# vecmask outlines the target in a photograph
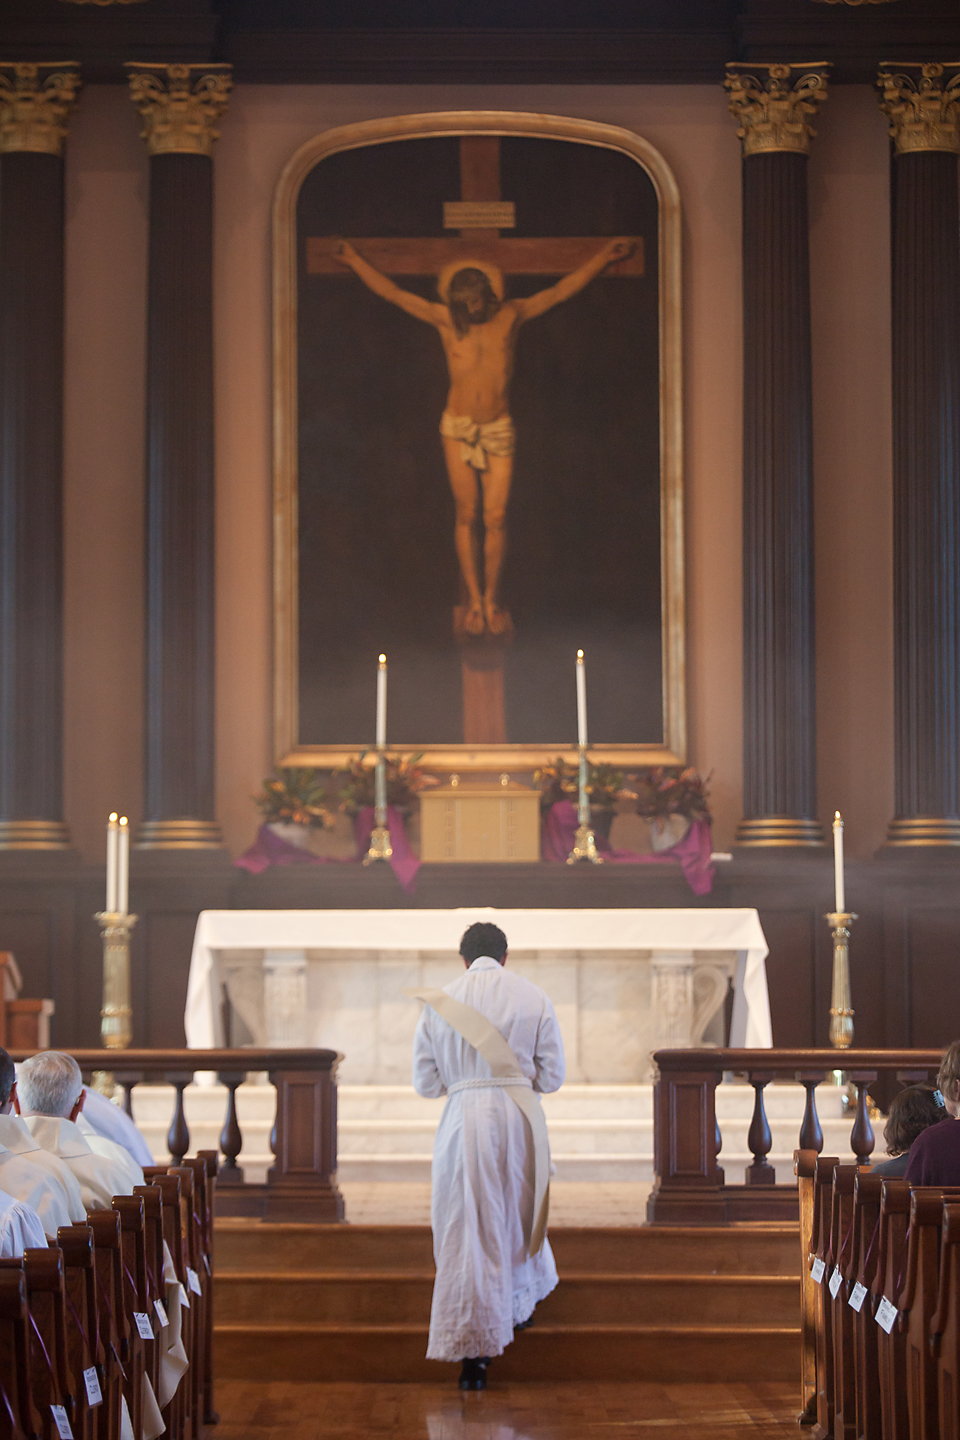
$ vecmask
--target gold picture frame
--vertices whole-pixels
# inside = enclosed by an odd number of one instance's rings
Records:
[[[319,161],[338,152],[405,139],[486,135],[560,139],[619,151],[634,159],[649,175],[658,196],[660,272],[659,296],[661,589],[663,744],[590,745],[593,758],[620,766],[681,764],[686,758],[685,617],[684,592],[681,257],[681,209],[678,185],[668,163],[650,143],[627,129],[585,120],[523,112],[457,111],[410,115],[364,122],[327,130],[303,144],[285,165],[278,182],[273,205],[274,541],[274,754],[278,766],[341,767],[364,746],[301,744],[298,733],[298,597],[297,201],[303,181]],[[447,772],[532,770],[560,754],[573,762],[577,753],[568,740],[545,744],[419,744],[425,768]]]

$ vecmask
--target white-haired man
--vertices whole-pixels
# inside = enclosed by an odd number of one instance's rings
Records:
[[[40,1146],[21,1117],[13,1112],[16,1101],[16,1074],[14,1064],[6,1050],[0,1047],[0,1146],[47,1172],[53,1182],[52,1194],[59,1203],[59,1190],[63,1191],[63,1205],[57,1203],[52,1210],[47,1206],[43,1216],[49,1235],[55,1235],[58,1224],[85,1223],[86,1213],[79,1184],[65,1162]],[[11,1171],[9,1181],[4,1183],[0,1168],[0,1187],[14,1193],[15,1178]],[[61,1211],[64,1206],[69,1219],[62,1218]],[[35,1205],[26,1193],[21,1198]]]
[[[115,1159],[95,1153],[75,1123],[83,1105],[84,1095],[82,1075],[74,1058],[62,1052],[43,1051],[20,1064],[17,1083],[17,1107],[34,1137],[43,1148],[61,1157],[79,1183],[84,1204],[87,1209],[110,1208],[113,1196],[132,1193],[133,1183],[142,1183],[142,1172],[138,1181],[133,1181],[130,1170]]]

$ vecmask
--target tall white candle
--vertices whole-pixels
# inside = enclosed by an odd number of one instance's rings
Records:
[[[119,835],[118,818],[117,812],[112,812],[109,817],[107,832],[106,883],[105,909],[107,913],[115,913],[117,905],[117,870]]]
[[[128,914],[129,853],[129,829],[127,817],[121,817],[119,821],[118,836],[117,893],[117,911],[124,916]]]
[[[844,857],[843,848],[843,833],[844,827],[840,812],[836,811],[833,826],[835,874],[835,909],[837,913],[845,913]]]
[[[379,659],[379,665],[377,677],[376,732],[376,745],[379,750],[386,747],[386,715],[387,693],[387,667],[385,654],[380,654]]]
[[[577,651],[576,674],[577,710],[578,730],[578,745],[587,746],[587,716],[584,653],[581,649]]]

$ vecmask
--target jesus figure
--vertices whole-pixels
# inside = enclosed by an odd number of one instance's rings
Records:
[[[438,277],[439,304],[402,288],[363,259],[349,242],[341,242],[337,259],[353,270],[370,290],[438,330],[448,362],[450,388],[440,428],[449,480],[455,503],[455,547],[468,596],[464,628],[469,635],[502,634],[509,628],[509,618],[497,601],[505,547],[505,520],[512,478],[515,432],[509,409],[509,389],[519,326],[577,294],[611,263],[630,256],[634,242],[616,238],[554,285],[526,298],[504,299],[503,275],[495,265],[481,260],[459,260],[445,267]],[[482,494],[484,530],[482,589],[473,545],[473,531],[479,508],[478,477]]]

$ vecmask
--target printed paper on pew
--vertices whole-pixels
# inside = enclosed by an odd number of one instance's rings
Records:
[[[889,1335],[898,1316],[898,1310],[885,1295],[881,1300],[875,1316],[877,1322]]]
[[[850,1295],[848,1302],[851,1307],[858,1313],[861,1311],[863,1303],[867,1293],[867,1289],[861,1282],[857,1282]]]
[[[829,1282],[829,1291],[832,1298],[836,1298],[842,1283],[842,1275],[837,1265],[834,1269]]]
[[[815,1282],[821,1284],[826,1270],[826,1264],[822,1259],[818,1258],[814,1262],[811,1271],[812,1277]]]
[[[54,1420],[60,1440],[73,1440],[73,1433],[65,1408],[61,1405],[51,1404],[50,1409],[53,1416]]]
[[[95,1365],[83,1370],[83,1377],[86,1389],[88,1404],[93,1407],[102,1403],[102,1394]]]

